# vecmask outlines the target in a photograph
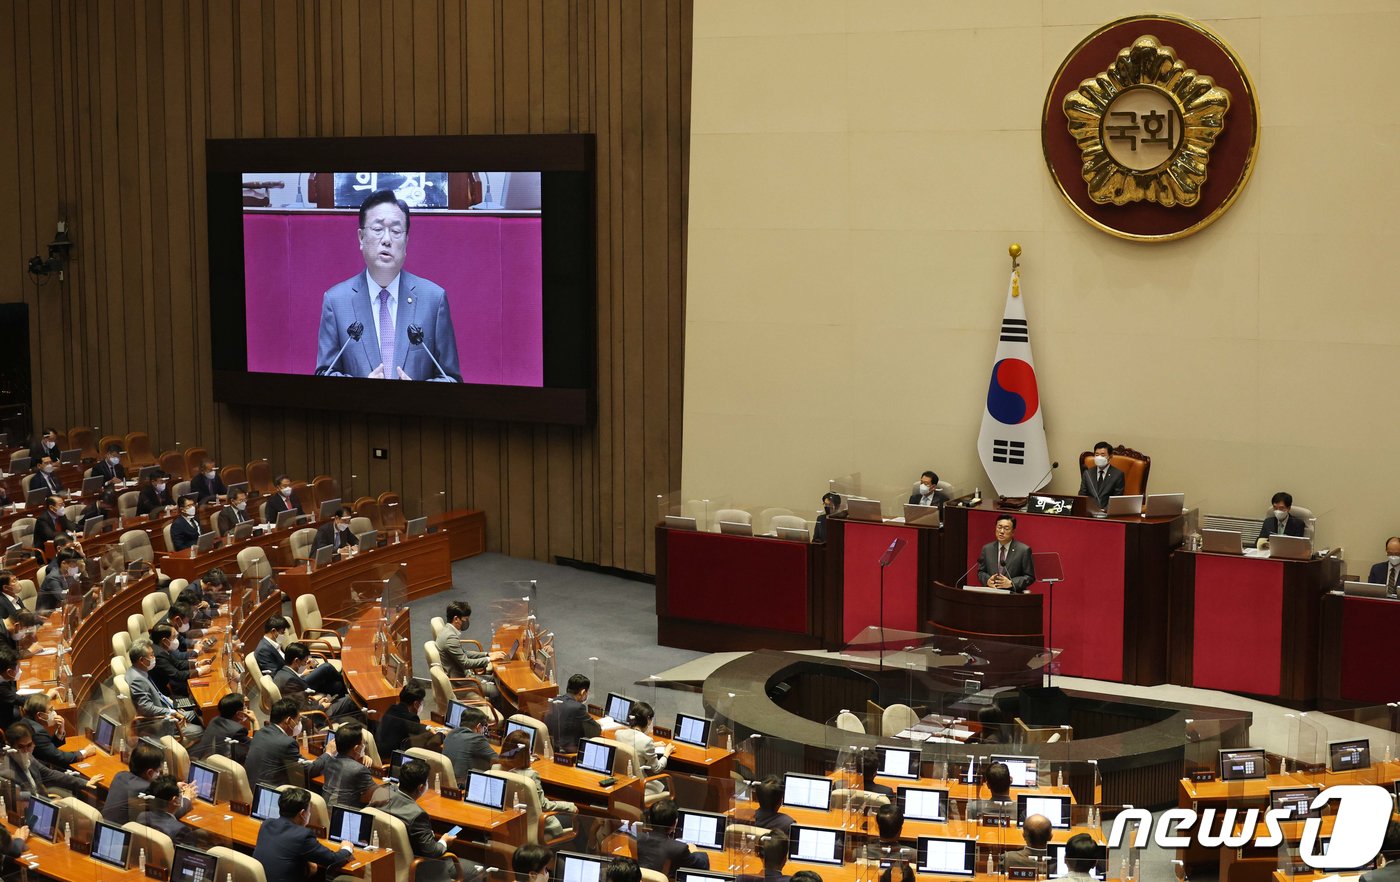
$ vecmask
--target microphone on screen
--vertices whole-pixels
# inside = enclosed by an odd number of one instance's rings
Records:
[[[352,341],[358,341],[361,339],[364,329],[363,323],[356,321],[347,327],[346,332],[347,338],[331,363],[322,367],[318,367],[315,373],[316,376],[321,376],[329,372],[335,365],[345,350]]]
[[[439,374],[446,378],[446,373],[437,361],[432,352],[429,348],[423,345],[425,334],[424,330],[416,324],[411,324],[406,331],[411,345],[423,346],[425,352],[429,355]]]

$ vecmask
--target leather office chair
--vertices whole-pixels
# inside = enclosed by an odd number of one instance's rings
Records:
[[[369,497],[361,497],[355,504],[353,511],[356,516],[366,518],[370,521],[372,528],[378,531],[382,531],[381,513],[377,499]]]
[[[157,459],[153,451],[149,436],[143,432],[128,433],[124,440],[124,448],[126,452],[129,468],[138,468],[157,464]]]
[[[144,825],[133,820],[124,824],[122,828],[131,833],[130,849],[132,854],[140,854],[143,849],[150,865],[168,868],[172,865],[174,857],[174,845],[169,836],[155,828]]]
[[[175,483],[172,489],[172,498],[179,502],[186,496],[191,493],[192,482],[188,480],[182,480]]]
[[[455,770],[450,761],[441,751],[418,747],[409,747],[403,750],[407,756],[424,761],[428,765],[429,771],[428,783],[431,789],[437,790],[439,783],[443,788],[456,789],[456,783]]]
[[[774,507],[761,510],[753,525],[755,534],[769,533],[773,531],[773,520],[778,517],[790,517],[795,514],[789,509],[785,508]]]
[[[90,427],[74,427],[69,430],[68,435],[69,449],[80,449],[80,458],[84,461],[94,461],[99,459],[96,431]]]
[[[82,515],[86,508],[86,506],[80,503],[75,503],[64,508],[63,513],[75,530],[80,532],[83,524]]]
[[[121,493],[117,498],[117,503],[118,515],[123,519],[134,518],[137,514],[137,509],[139,501],[140,491],[133,489]]]
[[[125,455],[124,440],[122,436],[109,434],[101,437],[97,442],[97,448],[102,456],[106,457],[106,452],[109,446],[114,444],[121,448],[123,453],[123,464],[127,464],[127,458]]]
[[[17,595],[19,599],[23,601],[28,608],[33,609],[35,601],[37,597],[37,589],[35,581],[28,579],[21,579],[17,581]]]
[[[33,548],[33,534],[36,523],[36,519],[32,517],[23,517],[15,520],[10,527],[11,544],[20,544],[28,548]]]
[[[31,472],[22,476],[20,480],[21,488],[25,496],[30,492],[32,482],[35,478],[35,474]]]
[[[384,531],[402,533],[406,531],[407,521],[403,511],[402,501],[398,494],[391,491],[385,491],[377,498],[377,503],[380,514],[380,522]]]
[[[1109,464],[1124,473],[1124,495],[1146,495],[1147,487],[1151,464],[1150,456],[1119,444],[1110,451]],[[1080,454],[1081,471],[1093,467],[1093,451],[1085,451]]]
[[[263,866],[250,855],[222,846],[212,846],[208,852],[218,860],[215,878],[237,882],[267,882]]]
[[[103,819],[98,809],[74,796],[65,796],[55,801],[58,811],[57,830],[70,829],[72,837],[75,841],[92,843],[95,826]]]
[[[264,495],[271,495],[274,491],[272,468],[266,459],[260,459],[248,463],[246,469],[246,480],[252,490]],[[229,483],[226,477],[225,484]]]
[[[125,659],[129,658],[128,654],[131,646],[132,642],[129,632],[124,630],[112,633],[111,644],[114,657]]]
[[[348,631],[351,624],[347,619],[326,617],[321,614],[316,596],[312,594],[303,594],[296,598],[293,610],[300,641],[319,645],[335,656],[339,654],[344,631]]]
[[[544,759],[552,759],[554,754],[548,728],[542,721],[534,717],[521,713],[517,713],[508,718],[508,722],[512,722],[529,727],[534,731],[533,746],[533,752]]]
[[[430,620],[430,626],[433,640],[436,640],[445,626],[445,619],[441,616],[433,616]]]
[[[777,515],[772,518],[769,527],[765,532],[775,532],[778,528],[793,529],[800,529],[807,530],[810,534],[810,525],[804,518],[794,515]]]
[[[572,839],[576,833],[572,827],[564,827],[561,833],[552,838],[545,835],[545,823],[549,817],[559,817],[562,824],[563,818],[556,812],[547,812],[543,809],[536,786],[531,778],[517,772],[497,769],[491,773],[507,780],[506,805],[524,805],[526,813],[526,844],[550,847],[556,847]]]
[[[646,777],[641,762],[635,749],[631,744],[607,738],[603,738],[608,744],[616,746],[613,772],[617,775],[630,775],[638,777],[644,777],[644,807],[648,807],[664,798],[669,798],[676,790],[670,774],[664,771]],[[654,782],[660,785],[660,789],[645,786]]]
[[[149,633],[144,615],[140,614],[133,614],[128,616],[127,623],[127,631],[133,643],[144,638],[149,638]]]
[[[842,710],[837,716],[835,720],[836,727],[841,730],[865,734],[867,729],[860,717],[848,710]]]
[[[342,498],[338,483],[333,477],[326,475],[317,475],[312,482],[313,491],[317,501],[317,506],[328,500]]]
[[[240,550],[237,555],[238,570],[241,576],[259,579],[273,575],[273,569],[264,549],[258,546],[250,546]]]
[[[179,739],[173,736],[167,735],[160,738],[160,743],[166,754],[166,759],[172,774],[176,777],[176,781],[187,781],[189,774],[190,758],[186,749]]]
[[[851,812],[861,812],[868,808],[872,810],[889,804],[889,798],[881,794],[859,789],[838,788],[832,791],[832,807],[844,807]]]
[[[357,537],[369,531],[377,529],[368,517],[357,516],[351,518],[351,532]]]
[[[162,538],[165,551],[174,553],[172,530],[173,526],[173,522],[165,524],[162,528]]]
[[[158,462],[161,468],[174,478],[182,480],[189,478],[184,455],[177,451],[165,451],[160,454]]]
[[[247,482],[246,471],[242,466],[234,465],[220,468],[220,474],[226,486],[230,487],[235,484]]]
[[[168,596],[171,604],[176,603],[182,590],[189,585],[188,580],[182,578],[172,579],[168,589]]]
[[[129,530],[122,533],[119,540],[120,547],[128,563],[139,560],[144,561],[155,567],[156,563],[156,556],[148,535],[142,530]],[[164,582],[164,576],[157,570],[157,578]]]
[[[158,591],[146,595],[142,601],[142,611],[146,624],[147,630],[153,628],[158,620],[170,609],[171,603],[169,593]]]
[[[120,655],[115,655],[110,659],[109,666],[114,678],[126,676],[129,670],[129,655],[125,652]],[[130,637],[127,632],[118,632],[122,636],[127,638],[125,642],[128,644],[127,652],[129,652]],[[114,642],[117,636],[114,635]]]
[[[883,710],[881,725],[883,737],[891,737],[901,731],[911,728],[918,723],[919,717],[909,705],[895,703],[888,706]]]
[[[211,459],[207,449],[202,447],[191,447],[184,450],[185,468],[184,475],[192,480],[199,472],[200,467],[206,459]]]
[[[311,798],[309,826],[325,831],[329,829],[329,810],[322,794],[309,791]],[[295,784],[287,784],[276,787],[279,792],[299,786]],[[217,880],[210,880],[210,882],[217,882]]]
[[[397,882],[413,882],[421,865],[441,862],[438,858],[414,857],[406,826],[402,820],[381,810],[371,807],[367,807],[362,810],[372,819],[373,831],[377,833],[380,846],[392,850],[394,877]],[[444,869],[433,867],[434,871]]]
[[[492,706],[479,681],[472,677],[458,678],[450,678],[440,663],[429,667],[429,678],[432,685],[435,706],[442,709],[445,713],[451,701],[458,701],[480,709],[487,716],[491,726],[498,726],[502,720],[501,714]]]
[[[312,550],[317,532],[315,528],[306,527],[294,531],[288,539],[294,562],[305,563],[314,559]]]
[[[721,522],[752,524],[752,517],[750,513],[742,509],[726,508],[716,511],[710,529],[715,532],[719,531]]]
[[[205,758],[204,762],[219,772],[216,800],[252,804],[252,792],[244,767],[226,756],[212,754]]]

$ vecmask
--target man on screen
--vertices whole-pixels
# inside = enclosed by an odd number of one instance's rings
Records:
[[[358,239],[366,270],[325,291],[318,337],[317,375],[461,382],[456,343],[448,302],[441,286],[403,270],[410,222],[408,206],[390,190],[379,190],[365,199],[359,210]]]

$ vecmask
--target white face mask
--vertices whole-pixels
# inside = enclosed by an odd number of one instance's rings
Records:
[[[75,567],[72,567],[65,570],[65,575],[71,578],[76,578],[79,574],[79,568]]]
[[[120,464],[120,456],[109,456],[108,459],[108,463],[115,466]]]
[[[1289,516],[1287,511],[1283,510],[1275,510],[1273,514],[1276,519],[1280,522],[1285,521]]]
[[[1388,555],[1388,562],[1392,565],[1400,565],[1400,555]]]
[[[290,497],[292,493],[292,487],[289,486],[280,488],[280,493],[285,497]]]
[[[303,731],[303,724],[299,719],[290,733],[292,737],[299,737]]]
[[[43,464],[42,469],[43,473],[47,474],[51,474],[54,470],[54,466],[50,463],[51,464]]]
[[[184,508],[184,515],[187,517],[193,517],[195,514],[195,510],[196,510],[194,506],[188,506]]]
[[[166,642],[165,647],[169,652],[175,652],[178,648],[178,640],[172,639]]]
[[[1096,467],[1101,469],[1106,467],[1108,464],[1108,457],[1101,455],[1094,455],[1094,463]]]
[[[189,631],[190,626],[188,622],[185,622],[180,625],[178,629],[178,633],[183,634]]]
[[[933,489],[931,485],[923,484],[921,482],[919,489],[920,494],[924,496],[928,496],[932,493]]]
[[[246,510],[247,505],[246,501],[241,501],[235,504],[238,511],[242,511]]]
[[[166,485],[165,483],[155,483],[154,487],[157,493],[161,493],[165,491]]]

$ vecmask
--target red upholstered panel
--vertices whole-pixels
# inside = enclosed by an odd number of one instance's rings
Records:
[[[1284,566],[1281,562],[1219,555],[1197,554],[1195,564],[1193,686],[1264,695],[1278,695],[1281,690],[1281,633]]]
[[[808,632],[808,544],[768,538],[752,538],[672,529],[667,538],[668,614],[673,617],[801,633]]]
[[[884,623],[887,629],[916,630],[917,621],[918,529],[897,525],[887,525],[852,521],[845,524],[844,561],[844,604],[842,615],[844,641],[848,641],[866,627],[879,624],[880,598],[880,576],[878,561],[896,537],[904,538],[907,544],[885,573]]]
[[[1379,704],[1400,700],[1400,666],[1394,665],[1393,650],[1396,632],[1400,630],[1400,603],[1378,599],[1350,597],[1344,601],[1342,630],[1341,695],[1344,700]]]
[[[1048,642],[1062,649],[1058,669],[1064,675],[1116,681],[1123,679],[1124,581],[1126,525],[1122,522],[1024,514],[1017,514],[1016,539],[1029,545],[1034,553],[1056,552],[1060,557],[1064,580],[1053,588],[1053,602],[1046,601],[1045,614]],[[983,545],[994,540],[995,512],[985,511],[969,512],[967,567],[974,566]],[[1047,586],[1038,582],[1030,590],[1044,594]],[[968,581],[978,584],[974,569]]]

